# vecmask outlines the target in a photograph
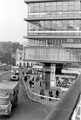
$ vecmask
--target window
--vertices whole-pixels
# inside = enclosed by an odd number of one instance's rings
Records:
[[[56,2],[51,2],[51,11],[56,11]]]
[[[63,11],[68,11],[68,2],[63,2]]]
[[[40,3],[35,3],[34,6],[34,11],[35,13],[39,13],[39,7],[40,9],[39,4]]]
[[[68,27],[68,31],[73,31],[74,29],[74,25],[73,20],[69,20],[68,22],[68,26],[66,27]]]
[[[79,31],[80,29],[80,21],[78,20],[74,20],[74,29],[75,31]]]
[[[56,31],[56,21],[52,21],[52,30]]]
[[[45,3],[40,3],[40,13],[45,11]]]
[[[67,20],[63,20],[62,23],[62,30],[67,31]]]
[[[48,12],[50,12],[50,2],[47,2],[45,7],[45,11]]]
[[[29,12],[32,13],[33,13],[34,5],[35,4],[29,4]]]
[[[28,29],[29,31],[33,31],[33,24],[32,23],[28,23]]]
[[[44,21],[40,21],[40,26],[39,30],[42,31],[44,31],[45,27],[44,26]]]
[[[76,0],[78,1],[75,1],[75,10],[80,10],[80,1]]]
[[[50,21],[45,21],[45,30],[50,30]]]
[[[20,60],[22,60],[22,57],[20,57]]]
[[[63,8],[62,3],[62,2],[57,2],[57,11],[62,11],[62,6]]]

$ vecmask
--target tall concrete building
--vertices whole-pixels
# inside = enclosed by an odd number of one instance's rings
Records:
[[[60,72],[58,69],[60,65],[60,70],[64,63],[77,63],[81,62],[81,1],[79,0],[25,0],[25,2],[27,5],[27,13],[28,17],[23,20],[27,21],[27,36],[24,37],[27,38],[29,42],[29,46],[25,48],[25,59],[29,61],[43,62],[41,63],[43,63],[45,68],[46,68],[45,72],[46,78],[46,84],[49,88],[50,79],[53,79],[49,76],[51,75],[50,69],[54,67],[54,71],[56,71],[58,75]],[[50,67],[51,66],[53,67]]]

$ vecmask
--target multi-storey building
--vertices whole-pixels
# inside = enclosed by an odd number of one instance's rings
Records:
[[[56,64],[56,67],[64,63],[66,63],[81,62],[81,1],[79,0],[25,0],[25,3],[27,3],[27,7],[28,9],[27,13],[28,15],[26,19],[25,17],[25,21],[27,21],[27,36],[25,36],[29,41],[29,47],[25,48],[25,54],[26,52],[25,58],[26,60],[31,61],[35,61],[44,63],[44,64],[50,68],[50,66],[52,63]],[[46,77],[46,78],[50,79],[47,77]],[[49,84],[49,82],[46,83]],[[61,64],[59,64],[60,62]],[[48,79],[47,81],[49,81]]]

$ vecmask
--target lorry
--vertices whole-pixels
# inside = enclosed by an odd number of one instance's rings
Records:
[[[0,85],[0,115],[6,115],[10,116],[12,111],[12,108],[16,107],[18,99],[19,87],[19,82],[17,81],[13,82],[15,81],[6,81],[5,79],[5,82],[1,82]]]

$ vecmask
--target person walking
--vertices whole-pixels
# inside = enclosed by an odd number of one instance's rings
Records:
[[[44,95],[44,90],[45,89],[41,88],[40,93],[40,95]],[[45,98],[41,96],[41,99],[43,99]]]
[[[49,96],[52,97],[53,97],[53,93],[52,90],[49,90]],[[51,98],[48,99],[51,101]]]
[[[56,90],[56,98],[60,97],[59,96],[59,90]]]

